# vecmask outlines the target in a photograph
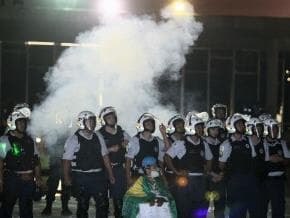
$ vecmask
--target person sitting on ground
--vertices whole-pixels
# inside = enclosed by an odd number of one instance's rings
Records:
[[[123,205],[122,214],[124,218],[135,218],[139,212],[139,204],[148,203],[152,206],[156,205],[160,207],[162,206],[164,202],[168,202],[170,210],[171,216],[172,218],[176,218],[177,214],[175,202],[172,196],[166,187],[164,182],[160,176],[157,167],[156,159],[152,156],[148,156],[143,159],[142,163],[142,167],[144,172],[143,176],[140,176],[134,184],[126,193],[123,200]]]

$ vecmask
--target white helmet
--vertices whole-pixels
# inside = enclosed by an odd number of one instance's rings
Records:
[[[13,109],[13,111],[16,111],[22,108],[30,108],[29,104],[25,103],[19,103],[15,105]]]
[[[279,124],[275,119],[271,118],[268,118],[270,119],[265,119],[267,120],[263,121],[264,125],[264,134],[265,136],[269,135],[269,131],[268,128],[270,128],[271,134],[273,137],[273,126],[277,125],[279,129],[279,136],[277,137],[280,137],[280,131]]]
[[[77,124],[80,130],[81,129],[85,129],[85,125],[84,121],[90,118],[93,118],[97,116],[92,112],[90,111],[83,111],[79,113],[78,116],[77,120]]]
[[[153,120],[155,125],[155,122],[157,119],[153,114],[149,113],[145,113],[141,115],[137,122],[136,126],[137,132],[143,132],[145,130],[144,127],[144,122],[148,120]]]
[[[205,128],[205,132],[207,136],[208,134],[208,129],[211,128],[216,128],[216,127],[224,129],[224,126],[222,121],[218,119],[210,119],[212,120],[208,120],[206,123]]]
[[[211,109],[212,113],[212,116],[215,117],[216,117],[216,109],[219,108],[223,108],[225,111],[225,116],[227,116],[227,106],[223,104],[218,103],[214,105],[213,105]]]
[[[16,111],[12,112],[9,116],[7,120],[7,125],[9,130],[16,130],[16,121],[19,119],[28,119],[28,117],[20,111]]]
[[[252,117],[254,118],[250,118],[250,120],[246,122],[246,126],[247,132],[246,130],[247,135],[253,135],[253,131],[252,128],[255,128],[257,136],[260,137],[260,136],[257,129],[257,125],[263,125],[263,122],[258,118]]]
[[[186,117],[185,124],[186,135],[195,135],[196,133],[195,129],[196,125],[200,124],[204,124],[204,121],[194,113],[193,112],[189,112]]]
[[[228,133],[234,133],[236,132],[235,123],[240,120],[244,120],[246,123],[247,119],[246,116],[243,115],[239,113],[236,113],[231,116],[227,118],[226,123],[226,127],[228,131]]]
[[[102,125],[105,125],[105,122],[104,117],[109,114],[113,113],[115,115],[116,119],[117,122],[117,116],[116,109],[114,107],[110,106],[103,108],[100,113],[99,115],[99,119],[100,119]]]
[[[173,134],[175,131],[174,122],[178,120],[183,120],[181,121],[185,122],[185,119],[183,115],[179,114],[178,114],[174,116],[168,121],[168,125],[166,130],[168,134]]]
[[[271,119],[272,117],[272,115],[270,114],[263,113],[265,114],[261,114],[259,117],[259,119],[263,122],[268,119]]]
[[[26,103],[20,103],[16,105],[15,105],[13,109],[14,113],[15,111],[19,111],[23,114],[28,118],[30,118],[31,114],[31,111],[29,105]]]
[[[205,122],[207,122],[209,119],[209,114],[206,112],[202,112],[194,114]]]

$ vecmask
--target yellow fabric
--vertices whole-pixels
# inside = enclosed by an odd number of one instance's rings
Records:
[[[127,192],[127,196],[128,195],[139,197],[145,197],[146,195],[146,194],[143,190],[142,184],[143,182],[143,177],[140,177],[134,184]]]

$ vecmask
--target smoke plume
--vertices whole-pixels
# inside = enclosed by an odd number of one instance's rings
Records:
[[[104,21],[99,25],[86,32],[79,34],[75,41],[81,46],[71,47],[64,51],[51,71],[46,75],[47,89],[48,95],[41,104],[35,106],[33,110],[29,129],[31,134],[38,136],[42,136],[48,145],[53,145],[59,138],[76,130],[75,121],[79,112],[85,110],[89,110],[98,114],[101,108],[105,106],[113,106],[117,109],[119,122],[129,133],[134,134],[136,121],[143,112],[151,112],[162,122],[166,122],[175,112],[171,106],[164,106],[159,103],[159,94],[153,83],[153,79],[160,76],[164,73],[169,72],[175,77],[185,63],[185,56],[202,30],[202,25],[193,18],[193,6],[187,3],[185,14],[179,14],[173,13],[172,6],[168,6],[161,11],[162,20],[156,21],[150,16],[126,16],[113,21]]]

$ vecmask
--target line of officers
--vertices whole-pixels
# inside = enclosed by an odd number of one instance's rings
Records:
[[[162,123],[159,127],[162,139],[155,135],[156,117],[148,112],[141,115],[137,122],[137,134],[132,137],[118,125],[117,112],[113,107],[105,107],[100,113],[99,117],[102,123],[102,127],[95,131],[97,121],[95,113],[88,111],[84,111],[78,114],[78,130],[66,140],[62,157],[63,177],[64,185],[77,200],[77,217],[88,217],[89,201],[93,197],[96,207],[96,217],[101,218],[108,217],[109,204],[108,195],[108,190],[113,201],[115,217],[122,217],[122,200],[126,191],[143,172],[142,167],[142,160],[147,156],[151,156],[158,160],[160,174],[167,182],[168,187],[175,200],[179,218],[206,217],[210,201],[214,201],[214,216],[218,218],[225,217],[225,206],[229,206],[229,218],[246,217],[248,212],[251,218],[266,218],[270,201],[273,218],[283,218],[285,211],[285,173],[290,155],[284,140],[279,139],[280,131],[278,122],[266,113],[258,117],[248,117],[237,113],[227,117],[227,107],[221,104],[217,104],[212,107],[212,119],[205,118],[204,113],[198,114],[189,112],[185,119],[182,115],[176,115],[169,120],[167,128]],[[10,218],[17,198],[19,202],[20,217],[29,218],[33,217],[32,200],[35,189],[43,184],[40,173],[40,164],[38,151],[34,141],[26,132],[30,111],[25,105],[17,105],[7,120],[9,131],[0,138],[0,190],[2,194],[1,217]]]

